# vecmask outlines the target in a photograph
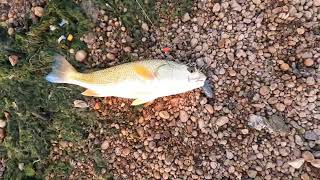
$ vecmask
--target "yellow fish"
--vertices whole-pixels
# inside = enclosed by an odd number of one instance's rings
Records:
[[[157,98],[186,92],[203,86],[206,79],[206,76],[201,72],[188,67],[188,66],[171,61],[157,60],[144,60],[131,62],[89,73],[83,73],[77,72],[73,66],[61,55],[57,55],[53,57],[55,62],[52,68],[52,72],[46,76],[46,80],[53,83],[64,83],[76,85],[86,88],[86,90],[81,95],[99,97],[106,97],[110,96],[124,98],[135,99],[132,103],[132,105],[140,105],[152,101]]]

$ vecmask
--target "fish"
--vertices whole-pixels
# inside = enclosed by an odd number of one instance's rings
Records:
[[[207,77],[201,72],[184,64],[173,61],[168,61],[156,59],[150,59],[133,61],[110,67],[101,70],[85,73],[78,72],[62,55],[56,54],[53,58],[54,64],[53,62],[52,71],[44,78],[51,83],[59,83],[70,84],[80,86],[86,89],[86,90],[80,94],[85,96],[100,97],[115,97],[133,99],[132,106],[136,106],[150,102],[158,98],[187,92],[202,87]]]

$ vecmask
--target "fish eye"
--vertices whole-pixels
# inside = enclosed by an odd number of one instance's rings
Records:
[[[195,68],[193,67],[188,67],[187,69],[190,73],[194,73],[195,72]]]

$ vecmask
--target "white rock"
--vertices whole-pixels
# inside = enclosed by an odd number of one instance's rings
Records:
[[[148,25],[146,23],[142,23],[142,26],[141,26],[144,31],[148,31],[149,29]]]
[[[189,13],[188,13],[184,14],[184,15],[182,19],[183,22],[187,22],[188,21],[191,19]]]
[[[79,100],[75,100],[74,103],[74,107],[79,108],[85,108],[89,107],[87,103],[85,101]]]
[[[219,128],[220,127],[228,123],[229,122],[229,118],[227,116],[224,116],[220,117],[216,122],[216,124]]]
[[[296,169],[298,169],[302,166],[305,161],[303,158],[299,158],[299,159],[292,160],[288,162],[289,165]]]
[[[212,12],[215,13],[220,11],[221,7],[219,3],[215,3],[212,9]]]

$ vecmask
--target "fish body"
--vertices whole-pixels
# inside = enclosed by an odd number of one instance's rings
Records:
[[[81,94],[86,96],[103,97],[111,96],[124,98],[135,99],[132,105],[139,105],[153,100],[157,98],[186,92],[203,86],[206,79],[206,76],[202,73],[198,71],[192,71],[188,66],[171,61],[157,60],[145,60],[126,63],[90,73],[83,73],[77,72],[67,60],[63,56],[57,55],[53,58],[55,62],[51,73],[46,76],[46,78],[49,82],[56,83],[64,83],[77,85],[88,89]]]

